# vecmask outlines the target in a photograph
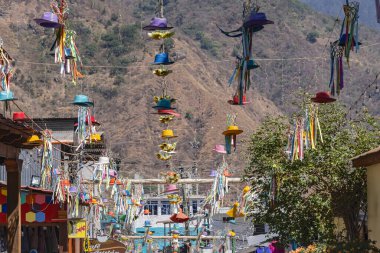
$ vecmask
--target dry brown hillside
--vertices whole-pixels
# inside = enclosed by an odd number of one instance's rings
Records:
[[[97,119],[103,123],[101,129],[107,133],[109,147],[123,159],[123,172],[130,175],[137,172],[152,176],[165,168],[154,156],[158,148],[161,127],[156,115],[152,115],[152,96],[160,94],[160,85],[152,74],[150,64],[157,49],[157,44],[148,40],[140,28],[142,24],[146,24],[154,14],[154,0],[85,0],[71,1],[70,26],[78,32],[77,43],[82,54],[86,78],[75,86],[59,75],[59,67],[53,64],[53,60],[48,51],[53,41],[52,31],[43,29],[34,23],[32,19],[49,9],[49,1],[30,0],[26,1],[17,0],[11,1],[0,0],[0,33],[5,43],[5,47],[16,60],[16,72],[13,89],[27,113],[35,117],[59,117],[76,115],[76,108],[69,104],[75,94],[86,93],[95,100],[95,112]],[[214,164],[215,156],[211,150],[214,145],[224,141],[221,132],[225,129],[226,113],[237,112],[239,126],[246,131],[240,140],[246,138],[258,125],[264,116],[288,111],[293,91],[299,88],[312,92],[327,88],[328,78],[328,56],[324,48],[330,38],[338,36],[338,27],[334,27],[334,20],[313,12],[295,0],[273,0],[262,4],[262,10],[276,23],[257,34],[254,47],[261,66],[253,75],[254,88],[248,92],[252,103],[244,107],[232,106],[226,103],[235,89],[227,87],[227,81],[232,72],[234,59],[232,55],[238,51],[239,39],[226,38],[217,30],[215,24],[225,28],[237,28],[240,19],[241,1],[201,0],[168,0],[165,9],[169,22],[176,27],[175,46],[171,51],[181,59],[172,67],[175,73],[168,77],[170,94],[178,99],[177,108],[183,117],[172,125],[178,136],[178,153],[172,164],[191,165],[194,160],[206,174]],[[352,103],[379,68],[379,50],[372,46],[362,49],[358,55],[352,55],[352,68],[346,71],[346,87],[341,97],[346,103]],[[361,28],[363,45],[371,45],[379,41],[380,36],[366,28]],[[241,144],[238,153],[230,158],[234,168],[242,169],[244,165]],[[379,96],[375,94],[369,104],[373,108],[379,108]],[[312,32],[318,33],[315,44],[306,40],[307,35]],[[195,137],[200,143],[199,149],[193,148],[190,143]],[[310,59],[288,59],[305,57]]]

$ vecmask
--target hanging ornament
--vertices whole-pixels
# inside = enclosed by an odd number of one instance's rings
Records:
[[[236,124],[236,115],[228,114],[227,117],[227,130],[223,132],[223,134],[225,137],[225,147],[227,154],[231,154],[231,146],[233,146],[235,152],[237,143],[236,136],[244,132],[242,131],[244,130],[240,130]]]
[[[377,22],[380,23],[380,0],[375,0],[375,5],[377,17]]]
[[[53,155],[52,138],[52,134],[49,130],[45,130],[43,134],[43,152],[41,166],[41,184],[42,188],[47,188],[52,185],[53,167]]]
[[[344,86],[343,65],[343,54],[344,48],[338,44],[333,42],[330,46],[331,73],[330,78],[329,86],[331,91],[331,95],[334,96],[339,95]]]

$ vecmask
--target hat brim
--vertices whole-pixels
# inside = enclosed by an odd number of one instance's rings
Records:
[[[252,20],[245,22],[243,26],[246,28],[252,28],[257,30],[258,31],[262,30],[264,27],[264,25],[273,24],[274,24],[274,22],[270,20],[264,19],[266,20]]]
[[[164,62],[160,63],[156,62],[150,63],[153,65],[170,65],[175,63],[172,61],[168,61],[170,62]]]
[[[228,103],[232,105],[241,105],[238,103],[236,103],[232,100],[228,100]],[[242,106],[243,105],[249,104],[252,102],[245,102],[247,101],[243,102]]]
[[[43,19],[34,19],[35,22],[39,25],[46,28],[58,28],[62,26],[62,24],[56,22],[50,21]]]
[[[167,108],[168,107],[156,106],[151,107],[158,110],[174,110],[177,108],[173,107]]]
[[[174,135],[172,136],[161,136],[161,138],[166,139],[176,138],[179,136]]]
[[[43,144],[43,141],[39,141],[35,142],[27,142],[23,143],[23,145],[28,146],[39,146]]]
[[[0,102],[6,102],[11,101],[18,100],[18,98],[8,98],[6,99],[0,99]]]
[[[177,113],[173,112],[156,112],[151,114],[164,115],[172,115],[177,117],[181,117],[181,115]]]
[[[94,102],[72,102],[72,104],[79,106],[86,107],[94,106]]]
[[[227,130],[223,132],[223,135],[237,135],[243,133],[243,130]]]
[[[161,27],[152,25],[148,25],[148,26],[143,27],[143,30],[150,31],[168,30],[170,30],[174,28],[169,26],[163,27]]]
[[[315,103],[331,103],[336,101],[336,99],[331,97],[327,98],[322,98],[315,97],[311,98],[311,101]]]
[[[212,150],[214,151],[221,154],[227,154],[227,152],[225,151],[221,151],[214,149]]]

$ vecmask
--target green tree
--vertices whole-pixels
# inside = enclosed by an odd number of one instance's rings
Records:
[[[360,231],[362,231],[366,214],[366,170],[353,168],[350,159],[379,145],[380,141],[380,130],[377,120],[366,113],[360,114],[358,120],[347,119],[345,108],[341,105],[336,103],[327,105],[321,105],[319,109],[319,118],[323,135],[323,143],[319,142],[316,149],[309,149],[305,151],[304,159],[291,162],[286,151],[291,124],[291,120],[285,117],[269,118],[265,120],[261,126],[250,138],[248,152],[249,165],[245,171],[245,179],[250,182],[257,199],[251,214],[255,223],[268,224],[274,233],[278,234],[281,243],[289,243],[294,240],[302,245],[317,243],[333,244],[337,241],[345,241],[352,242],[361,240]],[[343,218],[346,230],[338,235],[333,221],[336,217]]]

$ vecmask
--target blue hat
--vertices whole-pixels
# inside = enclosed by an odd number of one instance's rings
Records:
[[[0,101],[11,101],[16,100],[18,99],[14,97],[13,92],[9,91],[1,91],[0,94]]]
[[[150,220],[146,220],[144,223],[144,227],[152,227],[151,222]]]
[[[64,48],[65,56],[66,59],[74,59],[75,58],[72,54],[72,50],[69,48]]]
[[[254,60],[250,59],[247,63],[247,69],[249,70],[259,68],[260,66],[256,64]]]
[[[263,27],[263,25],[272,24],[274,24],[274,22],[267,19],[265,13],[261,13],[254,11],[251,12],[251,13],[244,23],[243,27],[244,26],[246,28],[252,28]]]
[[[232,224],[236,224],[236,220],[235,219],[231,219],[227,221],[229,222],[228,223]]]
[[[151,64],[158,65],[169,65],[175,63],[169,60],[169,55],[166,53],[159,53],[161,54],[156,54],[154,63]]]
[[[84,107],[87,107],[94,106],[94,103],[88,100],[90,99],[85,95],[76,95],[72,104]]]
[[[120,229],[121,227],[121,225],[117,223],[113,225],[113,228],[116,229]]]
[[[169,27],[167,24],[167,19],[163,17],[162,18],[156,17],[155,17],[151,19],[150,25],[143,27],[143,30],[155,31],[156,30],[169,30],[173,28],[174,27]]]
[[[164,99],[160,99],[157,103],[156,106],[153,107],[153,108],[161,110],[162,109],[175,109],[177,108],[172,108],[171,105],[171,100],[169,99],[162,98]]]

